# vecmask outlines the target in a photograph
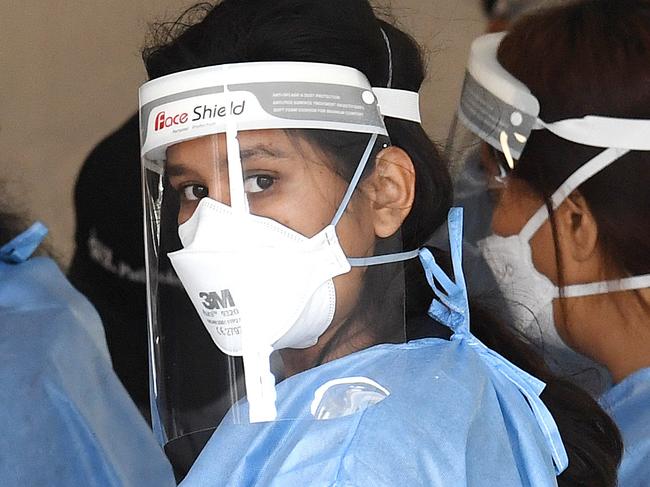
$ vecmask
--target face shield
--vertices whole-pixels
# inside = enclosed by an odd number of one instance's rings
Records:
[[[500,186],[505,177],[516,165],[533,130],[547,130],[559,137],[575,143],[605,149],[601,154],[587,163],[558,189],[552,198],[555,208],[574,190],[585,181],[631,150],[650,150],[649,124],[647,120],[617,118],[591,115],[576,119],[568,119],[547,123],[539,118],[540,106],[539,102],[529,89],[500,65],[497,58],[498,47],[506,33],[494,33],[479,37],[472,44],[457,115],[460,124],[453,125],[446,151],[453,163],[455,175],[462,175],[469,166],[470,172],[476,173],[475,166],[479,166],[483,176],[481,185],[475,180],[474,191],[483,191]]]
[[[452,164],[456,204],[466,208],[467,218],[466,236],[472,244],[489,235],[494,203],[494,194],[502,188],[505,176],[512,169],[536,123],[539,112],[539,103],[526,86],[501,67],[496,57],[496,50],[505,33],[483,35],[474,41],[472,45],[458,110],[448,138],[446,155]]]
[[[365,77],[353,68],[309,63],[275,62],[215,66],[174,74],[144,84],[140,91],[140,108],[145,215],[153,421],[162,445],[210,434],[227,412],[225,421],[252,422],[296,419],[297,411],[284,407],[278,384],[320,364],[378,343],[405,341],[404,288],[401,261],[417,256],[417,252],[403,252],[399,231],[379,238],[372,227],[374,193],[371,182],[383,150],[390,144],[382,116],[419,121],[417,94],[398,90],[372,88]],[[309,412],[314,420],[338,416],[389,394],[369,378],[338,377],[326,384],[315,384]],[[165,293],[161,278],[180,281],[185,292]]]
[[[547,130],[559,137],[575,143],[604,149],[567,178],[551,196],[550,203],[553,210],[557,209],[568,196],[587,180],[632,150],[650,151],[650,120],[590,116],[547,123],[539,118],[540,104],[530,90],[501,66],[497,59],[498,46],[506,33],[484,35],[473,42],[458,111],[458,120],[463,124],[450,136],[449,155],[456,160],[456,184],[461,186],[459,194],[470,202],[493,202],[490,192],[503,190],[508,174],[516,165],[532,132],[536,130]],[[618,280],[570,285],[559,288],[534,267],[529,241],[549,217],[548,206],[542,205],[517,235],[506,237],[491,235],[483,229],[478,245],[507,301],[517,327],[535,344],[539,345],[558,362],[558,370],[575,374],[599,368],[593,362],[569,349],[563,342],[554,326],[552,301],[560,297],[576,297],[643,288],[650,285],[650,276],[629,276]],[[491,221],[494,206],[490,203],[482,207],[475,205],[474,210],[480,212],[485,221]],[[595,391],[602,387],[590,383],[606,381],[587,379],[584,385]]]

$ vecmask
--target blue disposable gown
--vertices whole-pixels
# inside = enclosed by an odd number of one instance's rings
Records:
[[[52,260],[41,256],[19,263],[14,253],[0,255],[0,432],[0,485],[9,487],[68,486],[175,486],[171,468],[145,422],[113,371],[100,320],[92,306],[69,283]]]
[[[289,378],[278,385],[279,416],[302,419],[252,424],[235,424],[227,416],[214,434],[183,483],[182,487],[197,486],[413,486],[554,486],[556,481],[552,458],[545,449],[545,441],[525,399],[507,379],[491,371],[469,345],[461,340],[424,339],[400,345],[380,345],[345,357]],[[356,414],[328,420],[314,420],[309,410],[316,388],[331,379],[360,375],[370,378],[388,389],[391,394],[382,401]],[[244,419],[248,410],[241,410]]]
[[[469,333],[466,292],[461,267],[458,209],[450,214],[450,233],[456,282],[444,275],[427,250],[420,255],[439,300],[433,303],[429,314],[455,331],[450,341],[432,338],[401,344],[384,344],[354,353],[291,377],[277,385],[278,421],[252,424],[236,424],[229,415],[223,420],[181,485],[185,487],[232,486],[443,486],[472,485],[544,487],[556,485],[556,473],[566,468],[566,454],[554,421],[538,396],[544,385],[487,348]],[[350,415],[324,420],[313,420],[310,407],[317,388],[330,380],[358,376],[369,378],[387,389],[391,393],[380,402]],[[240,412],[242,418],[248,417],[245,401]],[[437,289],[433,276],[443,289]]]
[[[600,400],[602,406],[614,419],[622,434],[624,445],[624,452],[619,471],[619,485],[623,487],[647,487],[650,483],[650,367],[638,371],[629,376],[605,393]]]

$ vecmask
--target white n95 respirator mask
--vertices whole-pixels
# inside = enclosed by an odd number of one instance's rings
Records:
[[[242,330],[253,333],[274,349],[291,348],[304,348],[314,345],[332,321],[336,306],[335,290],[332,278],[348,272],[351,268],[341,248],[333,226],[328,226],[312,238],[308,238],[273,220],[251,214],[234,215],[231,207],[204,197],[190,219],[179,227],[179,233],[184,249],[168,254],[171,262],[206,328],[217,346],[228,355],[241,356],[243,352],[242,343]]]
[[[480,251],[491,270],[506,303],[512,326],[529,342],[542,353],[551,369],[564,376],[571,376],[587,390],[596,395],[600,393],[612,383],[606,368],[572,349],[564,342],[558,333],[554,318],[553,300],[560,296],[560,290],[550,279],[535,268],[529,241],[520,235],[508,236],[491,235],[478,242]],[[590,291],[585,289],[583,296]]]
[[[490,235],[477,243],[480,251],[491,270],[507,304],[510,316],[513,320],[512,325],[530,342],[542,351],[549,366],[561,375],[570,376],[588,391],[597,396],[611,385],[611,378],[606,368],[574,350],[565,343],[558,333],[554,317],[553,300],[560,298],[575,298],[650,287],[650,275],[633,276],[615,280],[569,285],[559,288],[547,277],[536,269],[533,261],[530,240],[547,218],[547,210],[544,205],[529,221],[517,235],[508,236]],[[585,166],[590,167],[591,161]]]

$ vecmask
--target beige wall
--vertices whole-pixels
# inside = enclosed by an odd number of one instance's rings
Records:
[[[137,87],[146,77],[138,54],[149,22],[158,19],[173,19],[185,6],[195,2],[184,0],[51,0],[39,2],[21,2],[14,0],[2,0],[0,4],[0,178],[6,181],[12,200],[34,217],[43,220],[51,229],[51,243],[66,262],[72,252],[73,224],[72,190],[76,174],[84,158],[95,143],[119,124],[137,107]],[[443,140],[457,100],[469,41],[484,28],[477,0],[392,0],[393,14],[430,51],[429,80],[422,94],[425,125],[434,139]]]

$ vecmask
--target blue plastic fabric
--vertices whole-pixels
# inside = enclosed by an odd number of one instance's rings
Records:
[[[491,371],[479,355],[466,342],[435,339],[423,339],[400,345],[380,345],[323,365],[287,379],[277,386],[279,415],[304,419],[251,424],[234,424],[227,416],[204,449],[183,483],[182,487],[237,486],[459,486],[463,485],[526,486],[555,486],[556,479],[551,455],[546,451],[545,440],[523,396],[502,376]],[[392,392],[386,399],[356,414],[329,420],[313,420],[309,408],[316,388],[331,379],[360,375],[371,378]],[[247,414],[245,404],[241,412]]]
[[[171,468],[142,417],[113,372],[100,320],[94,309],[69,283],[52,260],[42,257],[27,260],[38,240],[31,231],[4,247],[12,251],[0,254],[0,485],[9,487],[40,486],[175,486]]]
[[[8,263],[21,263],[26,261],[38,247],[48,233],[48,229],[40,222],[35,222],[32,226],[9,242],[0,247],[0,261]]]
[[[460,234],[462,230],[462,210],[453,209],[449,219],[456,282],[444,275],[427,250],[420,253],[431,283],[440,299],[432,304],[430,314],[453,329],[455,334],[450,341],[434,338],[423,339],[403,344],[383,344],[355,353],[288,378],[277,386],[278,417],[294,417],[298,420],[236,425],[228,415],[213,435],[181,486],[277,486],[298,485],[321,486],[444,486],[457,485],[556,486],[556,472],[566,468],[567,457],[554,421],[538,396],[545,385],[489,349],[470,334],[466,292],[460,262]],[[316,390],[330,380],[359,376],[367,377],[389,390],[391,394],[380,402],[354,414],[327,420],[314,420],[309,409]],[[244,401],[239,412],[245,417],[247,405]]]
[[[451,340],[460,340],[473,347],[490,368],[499,372],[516,386],[527,400],[544,435],[548,449],[552,455],[557,475],[568,467],[568,457],[556,424],[551,414],[539,396],[545,387],[544,383],[516,366],[500,355],[487,347],[471,334],[468,297],[462,267],[462,241],[463,209],[455,207],[450,210],[448,222],[451,256],[455,281],[449,278],[435,261],[434,257],[428,249],[423,249],[419,255],[424,267],[427,280],[440,301],[433,300],[429,310],[429,315],[452,329],[453,333]]]
[[[647,487],[650,481],[650,367],[640,370],[629,376],[609,390],[601,397],[600,402],[603,407],[614,419],[622,434],[624,445],[624,452],[618,475],[620,487]]]

